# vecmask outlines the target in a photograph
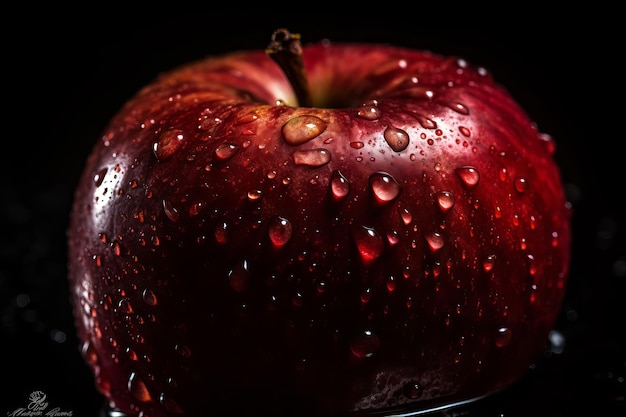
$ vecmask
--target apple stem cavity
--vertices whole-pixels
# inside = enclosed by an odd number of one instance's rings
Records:
[[[300,34],[291,33],[286,29],[282,28],[274,31],[271,38],[271,41],[266,50],[267,55],[277,63],[289,81],[296,95],[298,101],[298,105],[302,107],[312,107],[313,103],[303,58],[301,39]]]

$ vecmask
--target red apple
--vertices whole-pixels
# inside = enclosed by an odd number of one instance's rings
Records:
[[[105,130],[88,159],[75,197],[69,230],[69,275],[78,333],[98,387],[112,408],[127,414],[155,417],[170,415],[219,415],[330,416],[354,412],[413,412],[479,398],[504,389],[520,378],[543,350],[563,299],[570,257],[570,211],[553,154],[556,146],[490,73],[459,58],[386,45],[319,43],[301,46],[299,37],[278,29],[267,51],[242,51],[202,59],[164,73],[124,105]]]

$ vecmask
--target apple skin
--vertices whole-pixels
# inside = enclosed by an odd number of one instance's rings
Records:
[[[491,74],[458,58],[391,46],[319,42],[302,48],[314,107],[298,107],[293,90],[279,67],[262,51],[244,51],[199,60],[164,73],[125,104],[105,130],[88,159],[76,192],[68,232],[69,278],[77,328],[84,355],[109,406],[130,415],[272,415],[324,416],[417,410],[485,396],[504,389],[520,378],[541,353],[562,305],[570,258],[570,212],[554,157],[554,141],[540,130]]]

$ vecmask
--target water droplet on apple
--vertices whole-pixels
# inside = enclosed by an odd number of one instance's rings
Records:
[[[214,151],[216,157],[221,160],[226,160],[232,158],[240,149],[238,145],[230,143],[223,143],[218,145]]]
[[[166,200],[163,200],[162,203],[164,210],[165,213],[169,220],[173,222],[178,222],[180,218],[180,215],[177,209],[172,205],[170,201]]]
[[[353,237],[359,252],[362,258],[365,262],[370,262],[380,257],[384,249],[384,244],[383,240],[377,231],[370,227],[362,226],[354,229]]]
[[[292,305],[295,307],[300,307],[302,306],[304,301],[304,297],[301,292],[297,292],[291,297]]]
[[[238,118],[236,122],[237,125],[247,124],[257,120],[258,119],[258,115],[254,112],[250,112],[250,113],[245,114]]]
[[[334,170],[331,176],[330,183],[330,188],[332,196],[338,201],[343,199],[349,194],[350,188],[350,184],[347,178],[338,170]]]
[[[102,184],[108,170],[108,169],[109,168],[105,167],[101,169],[94,175],[93,179],[96,187],[98,187]]]
[[[327,288],[327,285],[325,281],[320,281],[316,283],[315,287],[315,291],[316,291],[318,295],[325,293]]]
[[[154,306],[158,304],[158,302],[157,298],[155,294],[151,289],[147,288],[142,292],[142,297],[144,301],[147,305]]]
[[[278,216],[272,219],[269,225],[268,234],[269,232],[269,237],[274,247],[279,248],[283,246],[288,243],[292,236],[292,226],[290,222],[285,218]]]
[[[326,129],[327,125],[325,121],[316,116],[310,115],[305,115],[301,116],[297,116],[287,121],[282,128],[282,136],[287,143],[291,145],[300,145],[318,136]]]
[[[133,398],[140,402],[148,402],[152,401],[152,397],[145,384],[137,375],[135,372],[132,372],[128,380],[127,387]]]
[[[515,189],[520,193],[522,193],[526,192],[529,188],[529,184],[526,178],[520,177],[519,177],[515,179],[514,184]]]
[[[388,243],[392,246],[396,245],[399,241],[399,235],[397,231],[393,230],[387,233],[387,239]]]
[[[372,293],[371,288],[366,288],[361,291],[360,299],[361,303],[365,304],[371,301],[372,295]]]
[[[135,311],[134,310],[131,303],[130,302],[127,298],[123,298],[118,302],[117,311],[121,312],[125,314],[131,314]]]
[[[422,395],[423,391],[423,386],[419,382],[411,381],[404,384],[402,390],[403,394],[406,398],[413,399],[417,399]]]
[[[134,361],[137,361],[139,358],[137,354],[134,350],[129,347],[128,346],[125,350],[125,352],[130,359]]]
[[[409,142],[409,135],[403,130],[392,126],[388,126],[384,131],[383,136],[389,145],[395,152],[399,152],[403,150],[408,146]]]
[[[412,116],[417,119],[417,120],[423,128],[428,129],[436,129],[437,127],[437,123],[433,120],[427,117],[420,114],[415,113],[411,113]]]
[[[451,192],[445,191],[440,191],[435,194],[437,204],[441,211],[446,212],[450,210],[455,204],[455,200],[454,196]]]
[[[156,142],[154,142],[152,148],[155,155],[159,161],[165,161],[171,158],[177,150],[181,147],[184,137],[183,131],[178,129],[172,129],[164,131],[160,134]]]
[[[247,260],[243,260],[234,267],[234,268],[229,271],[228,278],[229,284],[232,289],[238,292],[241,292],[247,290],[249,286],[249,265]]]
[[[229,239],[228,224],[224,222],[223,222],[219,224],[218,224],[214,230],[214,236],[217,243],[221,244],[225,244],[227,243]]]
[[[357,112],[357,116],[366,120],[370,120],[371,121],[379,119],[381,116],[381,111],[378,107],[374,105],[367,104],[360,108]]]
[[[465,115],[469,115],[469,109],[464,105],[460,103],[447,103],[447,106],[453,110],[461,114]]]
[[[222,121],[221,119],[212,117],[211,118],[209,114],[202,114],[200,118],[199,119],[199,123],[197,127],[199,130],[204,131],[208,131],[212,129],[214,130]]]
[[[116,241],[111,244],[113,251],[113,253],[117,256],[121,256],[121,247],[119,243],[119,242]]]
[[[425,238],[430,248],[434,253],[443,247],[445,243],[443,236],[438,232],[432,232],[425,235]]]
[[[374,196],[379,203],[387,203],[397,198],[401,190],[399,183],[390,174],[382,172],[377,172],[369,176],[369,184]]]
[[[458,176],[464,184],[468,187],[473,187],[477,185],[479,181],[480,177],[478,170],[476,168],[469,166],[465,166],[456,169],[455,171]]]
[[[529,275],[532,276],[536,275],[537,271],[537,263],[535,257],[531,254],[527,254],[529,273]]]
[[[379,350],[380,346],[380,340],[378,336],[374,334],[371,330],[366,330],[356,335],[350,342],[350,349],[353,355],[358,358],[368,358],[374,355],[375,352]]]
[[[350,147],[354,149],[360,149],[364,147],[364,143],[361,141],[354,141],[350,142]]]
[[[494,268],[496,261],[496,255],[492,254],[487,256],[486,256],[483,261],[483,269],[485,272],[489,272]]]
[[[331,154],[328,150],[321,148],[305,150],[299,150],[292,153],[292,157],[296,165],[305,165],[315,167],[319,167],[324,165],[330,162],[331,158]]]
[[[255,201],[261,199],[261,198],[263,194],[261,190],[255,189],[247,192],[246,196],[249,201]]]
[[[398,207],[398,209],[400,216],[402,220],[405,225],[409,225],[414,217],[412,215],[407,208],[402,208]]]
[[[529,303],[533,304],[536,302],[537,298],[537,292],[538,288],[536,284],[532,284],[530,287]]]
[[[459,129],[460,133],[466,137],[470,137],[471,136],[471,132],[470,129],[464,126],[460,126]]]
[[[510,329],[506,327],[501,327],[497,329],[496,335],[494,339],[495,343],[496,346],[501,348],[507,346],[511,341],[512,337],[512,333]]]
[[[540,133],[539,136],[540,140],[542,140],[544,146],[547,151],[550,155],[554,154],[556,150],[556,143],[553,139],[551,135],[543,133]]]

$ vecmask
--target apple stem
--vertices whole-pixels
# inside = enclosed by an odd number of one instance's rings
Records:
[[[271,41],[266,50],[267,55],[277,63],[289,81],[295,93],[299,105],[303,107],[312,107],[313,104],[304,63],[300,38],[300,34],[291,33],[286,29],[277,29],[272,33]]]

